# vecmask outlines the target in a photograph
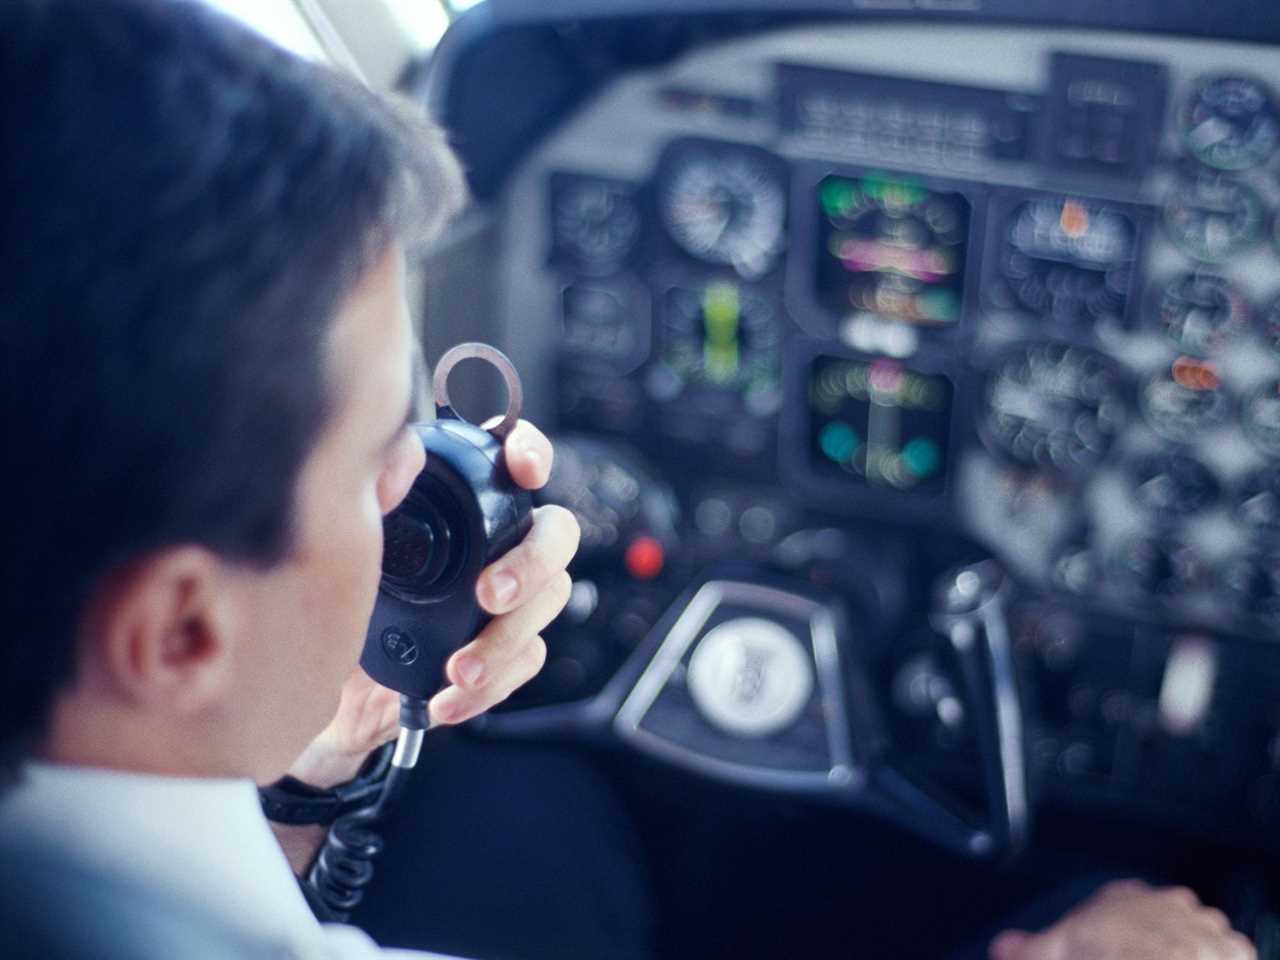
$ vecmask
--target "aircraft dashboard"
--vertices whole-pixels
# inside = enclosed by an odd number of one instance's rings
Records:
[[[927,779],[964,796],[974,747],[927,614],[931,585],[943,569],[984,555],[996,558],[1018,587],[1008,621],[1028,718],[1027,761],[1035,795],[1066,806],[1143,817],[1219,840],[1258,843],[1280,819],[1280,220],[1280,49],[1262,44],[1096,30],[889,21],[790,25],[703,44],[670,59],[611,74],[528,151],[492,197],[492,285],[498,342],[523,361],[531,412],[553,426],[562,454],[551,496],[575,508],[584,529],[573,602],[551,634],[549,666],[489,727],[511,733],[550,706],[587,700],[603,691],[700,571],[728,564],[790,579],[842,603],[865,661],[884,743]],[[805,751],[717,713],[687,656],[668,682],[689,687],[683,701],[658,696],[648,713],[652,736],[716,762],[789,769]]]

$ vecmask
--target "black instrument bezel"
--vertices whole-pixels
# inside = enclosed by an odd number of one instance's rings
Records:
[[[819,214],[816,193],[818,186],[829,176],[864,178],[872,175],[910,180],[927,189],[961,194],[970,204],[960,315],[957,321],[943,325],[910,325],[920,338],[920,354],[939,349],[953,356],[960,356],[962,346],[972,335],[974,312],[978,306],[977,293],[985,251],[983,241],[987,233],[988,200],[990,186],[894,168],[861,166],[803,159],[792,165],[791,220],[792,251],[788,258],[784,290],[786,307],[801,335],[821,339],[806,322],[806,318],[831,319],[831,311],[819,302],[815,288],[818,251]],[[842,343],[838,330],[825,338],[832,343]]]
[[[935,353],[921,352],[902,362],[912,370],[930,376],[945,377],[953,387],[948,428],[948,468],[942,488],[936,492],[897,491],[825,477],[815,472],[809,465],[809,406],[807,400],[812,363],[821,356],[852,361],[881,359],[880,355],[859,352],[833,341],[792,336],[783,353],[783,403],[779,425],[779,476],[808,506],[836,515],[859,516],[874,520],[892,512],[897,520],[913,526],[950,526],[954,511],[955,473],[963,451],[964,431],[959,427],[967,418],[967,390],[959,365]]]

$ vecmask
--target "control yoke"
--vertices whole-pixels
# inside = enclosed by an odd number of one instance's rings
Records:
[[[979,811],[897,755],[882,719],[881,697],[865,661],[870,638],[858,634],[842,603],[800,581],[768,576],[757,568],[716,568],[694,583],[667,613],[605,689],[590,700],[487,716],[480,722],[492,734],[521,737],[572,736],[619,740],[636,750],[706,776],[759,789],[820,799],[870,812],[961,855],[990,858],[1015,853],[1028,840],[1029,810],[1021,711],[1005,614],[1007,582],[997,563],[986,561],[947,572],[938,582],[931,597],[930,623],[954,653],[960,691],[981,765],[978,772],[986,811]]]

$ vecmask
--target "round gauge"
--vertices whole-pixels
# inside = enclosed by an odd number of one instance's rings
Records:
[[[639,236],[642,218],[634,199],[634,185],[593,177],[559,174],[552,179],[552,229],[556,255],[592,272],[606,272],[621,264],[631,252]]]
[[[1097,321],[1116,323],[1123,317],[1131,283],[1131,267],[1136,245],[1136,227],[1131,217],[1117,209],[1065,198],[1043,198],[1022,203],[1012,213],[1008,230],[1008,242],[1001,263],[1002,274],[1016,300],[1029,311],[1064,322]]]
[[[1280,142],[1280,122],[1275,105],[1267,90],[1257,81],[1241,76],[1221,75],[1202,79],[1182,109],[1180,120],[1187,147],[1198,160],[1215,169],[1235,171],[1257,166],[1266,160]]]
[[[684,385],[697,384],[743,393],[749,412],[763,414],[775,412],[779,401],[779,319],[769,301],[730,282],[716,282],[699,289],[672,288],[665,297],[662,328],[661,361]]]
[[[1261,334],[1268,345],[1276,354],[1280,356],[1280,297],[1276,297],[1261,314]]]
[[[1131,466],[1132,493],[1139,505],[1155,515],[1189,515],[1201,512],[1214,504],[1218,499],[1220,487],[1213,473],[1198,460],[1178,453],[1159,453],[1140,458]]]
[[[1141,388],[1140,403],[1148,423],[1160,435],[1175,442],[1190,442],[1205,432],[1226,422],[1231,411],[1230,400],[1212,364],[1184,357],[1175,362],[1169,372],[1155,375]]]
[[[750,148],[703,144],[682,144],[667,156],[658,202],[660,218],[672,240],[685,252],[702,261],[731,266],[743,277],[758,277],[769,270],[785,242],[786,192],[776,164],[768,155]]]
[[[1196,260],[1217,263],[1227,260],[1261,241],[1265,232],[1265,205],[1259,194],[1251,186],[1228,178],[1206,175],[1179,182],[1171,192],[1164,208],[1164,224],[1169,237],[1184,253]]]
[[[986,380],[981,428],[985,437],[1013,458],[1027,465],[1070,471],[1091,467],[1105,456],[1126,418],[1122,376],[1110,361],[1094,351],[1059,343],[1040,343],[1021,348],[1006,357]]]
[[[650,323],[647,306],[638,290],[609,280],[569,284],[562,292],[562,327],[559,347],[562,359],[592,368],[602,364],[621,373],[632,369],[643,359],[649,345]]]
[[[1269,456],[1280,457],[1280,381],[1272,380],[1260,386],[1246,397],[1243,403],[1243,420],[1245,433],[1258,449]]]
[[[1199,556],[1187,545],[1173,540],[1137,535],[1122,543],[1115,556],[1115,567],[1120,580],[1131,588],[1143,594],[1166,599],[1176,598],[1202,585],[1206,570]]]
[[[1253,531],[1271,535],[1280,534],[1280,472],[1272,464],[1257,469],[1246,476],[1238,491],[1235,513],[1239,521]]]
[[[1222,277],[1208,274],[1188,273],[1176,277],[1165,286],[1157,310],[1157,319],[1160,326],[1181,351],[1203,356],[1217,350],[1247,327],[1249,319],[1248,305],[1242,295]]]

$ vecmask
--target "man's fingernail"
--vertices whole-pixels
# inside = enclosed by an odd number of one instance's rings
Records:
[[[496,602],[505,604],[515,597],[518,589],[518,581],[510,573],[502,572],[490,577],[490,589]]]
[[[459,705],[451,698],[441,698],[431,704],[429,714],[431,721],[435,724],[451,724],[460,713]]]
[[[456,668],[459,675],[466,685],[473,686],[479,682],[484,672],[483,664],[476,658],[469,656],[462,656],[457,660]]]
[[[433,708],[431,712],[431,717],[434,722],[433,725],[447,725],[452,723],[456,710],[450,706],[444,706]]]

